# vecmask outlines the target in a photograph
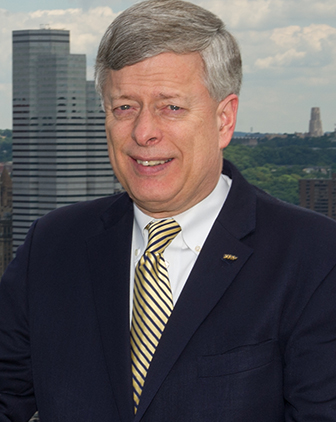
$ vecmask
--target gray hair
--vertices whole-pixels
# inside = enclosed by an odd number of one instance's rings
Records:
[[[211,97],[219,101],[231,94],[239,95],[242,77],[242,66],[239,48],[235,39],[225,28],[224,23],[214,14],[198,6],[183,0],[146,0],[132,6],[120,14],[109,26],[101,41],[96,59],[95,76],[97,90],[102,97],[108,70],[119,70],[126,66],[132,65],[165,52],[172,52],[178,54],[186,54],[198,51],[204,61],[204,81]]]

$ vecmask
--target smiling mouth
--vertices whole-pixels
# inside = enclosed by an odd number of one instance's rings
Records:
[[[140,164],[147,167],[150,166],[156,166],[164,164],[170,162],[172,160],[171,158],[167,160],[158,160],[148,161],[136,160],[138,164]]]

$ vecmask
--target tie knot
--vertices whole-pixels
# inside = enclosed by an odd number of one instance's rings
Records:
[[[148,244],[145,252],[150,252],[155,254],[159,254],[163,253],[165,249],[171,242],[181,230],[181,228],[177,222],[173,219],[168,219],[149,223],[146,228],[149,232],[148,239]]]

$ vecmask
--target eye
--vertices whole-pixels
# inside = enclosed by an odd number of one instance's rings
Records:
[[[123,105],[114,107],[113,112],[116,114],[124,114],[122,113],[130,110],[131,110],[131,106],[126,104]]]
[[[173,111],[178,111],[182,108],[181,107],[173,105],[169,105],[168,108]]]
[[[128,119],[132,117],[136,113],[136,109],[134,106],[134,105],[127,104],[123,104],[119,106],[115,105],[115,106],[113,109],[113,115],[114,115],[116,119]]]

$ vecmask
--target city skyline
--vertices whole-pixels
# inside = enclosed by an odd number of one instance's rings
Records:
[[[336,116],[335,96],[336,87],[336,2],[327,0],[317,3],[310,0],[280,0],[276,1],[262,0],[239,0],[235,2],[212,0],[193,0],[220,16],[237,39],[241,47],[244,66],[244,78],[240,101],[240,107],[236,131],[243,131],[285,133],[308,132],[311,107],[320,107],[324,132],[329,132],[335,130]],[[3,0],[0,15],[2,34],[0,42],[0,52],[2,59],[0,74],[0,129],[11,128],[11,34],[12,30],[38,29],[43,25],[52,29],[63,29],[70,30],[72,47],[71,54],[87,54],[88,79],[93,79],[93,64],[100,39],[108,25],[120,11],[134,3],[134,0],[123,2],[119,0],[33,0],[29,2]]]

